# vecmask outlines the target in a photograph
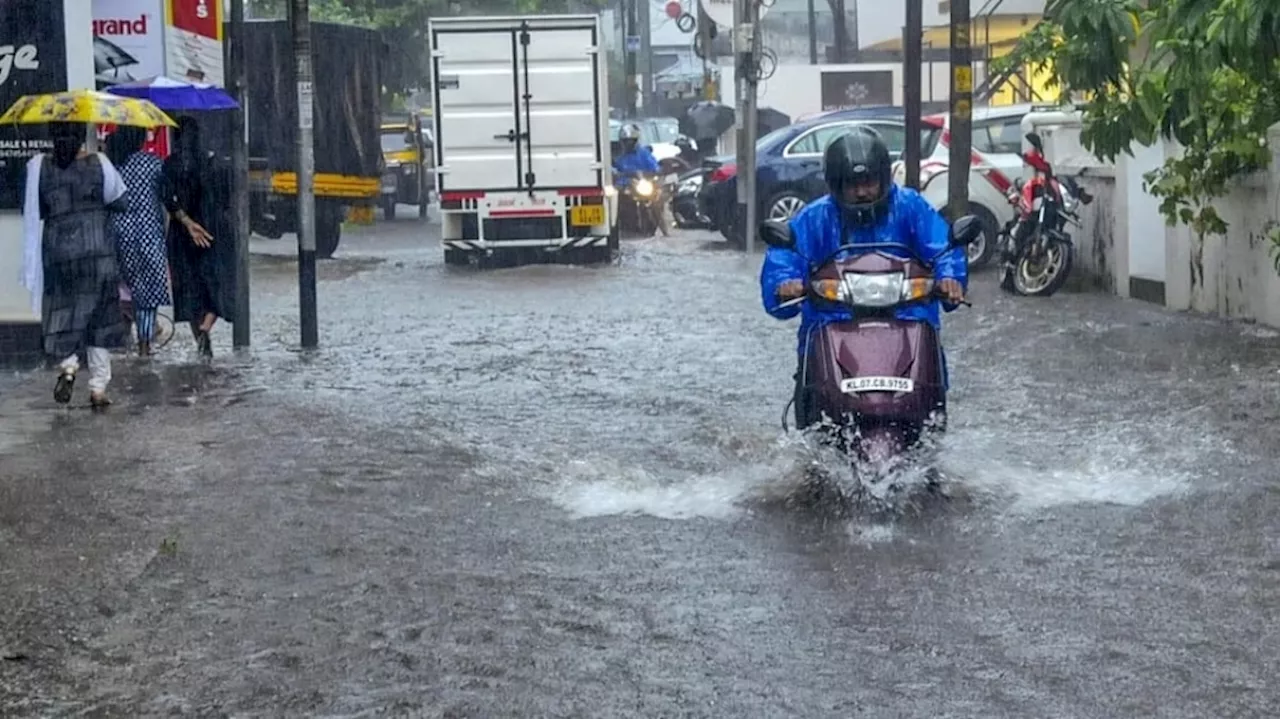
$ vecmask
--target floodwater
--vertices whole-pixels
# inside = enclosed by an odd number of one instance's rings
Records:
[[[721,249],[708,234],[629,243],[616,267],[543,266],[480,272],[442,267],[432,228],[406,220],[351,238],[320,274],[321,351],[298,353],[296,270],[284,241],[262,244],[254,265],[254,351],[234,357],[223,327],[211,367],[196,365],[183,334],[151,365],[122,360],[109,415],[53,409],[45,379],[27,381],[0,408],[0,716],[633,717],[1270,717],[1277,705],[1280,508],[1280,341],[1276,333],[1096,295],[1067,293],[1045,301],[1004,297],[988,274],[974,280],[974,308],[949,315],[945,337],[952,369],[951,420],[938,460],[960,499],[899,517],[838,516],[796,499],[810,462],[835,462],[780,431],[794,364],[795,325],[769,319],[758,306],[758,259]]]

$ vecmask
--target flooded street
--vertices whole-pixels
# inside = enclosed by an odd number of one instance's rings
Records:
[[[1004,296],[988,271],[974,278],[970,308],[948,316],[951,425],[939,461],[969,499],[906,519],[837,518],[792,501],[812,453],[782,435],[780,418],[791,393],[796,324],[773,321],[760,308],[757,258],[725,250],[708,233],[626,243],[619,265],[599,268],[544,266],[482,272],[444,267],[430,226],[404,221],[354,233],[319,273],[321,351],[298,353],[297,276],[289,239],[260,243],[254,262],[254,350],[233,356],[227,326],[216,329],[213,366],[196,365],[190,336],[182,332],[151,365],[121,359],[109,415],[55,408],[44,376],[0,394],[0,716],[399,717],[1268,717],[1280,698],[1280,334],[1098,295],[1065,293],[1046,301]]]

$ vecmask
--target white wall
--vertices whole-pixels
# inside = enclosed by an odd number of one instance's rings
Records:
[[[900,106],[904,103],[902,69],[900,63],[868,63],[864,64],[780,64],[771,78],[762,82],[759,88],[759,107],[774,108],[796,119],[801,116],[821,111],[821,77],[823,71],[892,71],[894,85],[893,104]],[[945,63],[925,64],[922,80],[923,102],[944,101],[949,100],[949,65]],[[736,107],[735,66],[720,65],[722,102]],[[985,76],[982,64],[977,62],[974,69],[975,85],[980,84]],[[930,92],[930,71],[933,75],[932,96]]]
[[[23,251],[22,218],[20,213],[12,211],[0,211],[0,322],[27,321],[39,321],[39,317],[31,312],[29,294],[20,284]],[[62,0],[65,8],[65,27],[67,42],[68,89],[93,88],[95,84],[90,0]]]
[[[1149,148],[1136,144],[1132,147],[1133,157],[1124,158],[1124,172],[1127,195],[1128,262],[1130,276],[1163,283],[1166,279],[1165,236],[1165,221],[1159,210],[1160,199],[1144,191],[1144,174],[1162,166],[1166,155],[1164,142],[1158,142]]]
[[[1267,171],[1241,181],[1228,195],[1214,204],[1230,228],[1225,236],[1207,236],[1202,243],[1186,226],[1167,227],[1165,231],[1166,303],[1171,308],[1213,313],[1228,317],[1253,320],[1280,328],[1280,276],[1276,273],[1270,253],[1271,242],[1266,238],[1280,220],[1280,123],[1267,133],[1273,162]],[[1179,150],[1169,142],[1165,151],[1171,156]]]

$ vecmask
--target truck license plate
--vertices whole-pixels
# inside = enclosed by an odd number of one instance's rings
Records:
[[[570,224],[579,227],[587,227],[603,225],[605,221],[603,205],[581,205],[570,208]]]

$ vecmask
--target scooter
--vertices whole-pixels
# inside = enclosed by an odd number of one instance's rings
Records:
[[[1002,230],[998,239],[1001,250],[1002,267],[1001,288],[1018,295],[1047,297],[1056,293],[1066,283],[1073,265],[1074,253],[1073,239],[1066,229],[1068,223],[1078,228],[1082,226],[1077,212],[1078,206],[1090,204],[1094,198],[1071,177],[1059,178],[1044,155],[1043,140],[1033,131],[1025,136],[1033,150],[1022,153],[1022,160],[1034,170],[1034,177],[1028,182],[1015,184],[1007,198],[1016,209],[1015,217]]]
[[[899,320],[894,312],[905,305],[931,301],[937,296],[932,267],[948,252],[969,245],[982,234],[981,221],[975,216],[963,216],[952,225],[949,248],[933,258],[919,258],[909,247],[896,243],[848,243],[824,258],[811,258],[807,295],[784,303],[784,307],[808,302],[815,307],[843,307],[854,312],[853,320],[829,323],[813,331],[805,341],[805,357],[801,379],[813,411],[824,419],[825,437],[845,453],[862,461],[884,462],[915,448],[929,428],[945,429],[946,395],[941,342],[933,327],[925,322]],[[761,225],[760,234],[767,246],[795,251],[795,243],[785,221],[769,220]]]

